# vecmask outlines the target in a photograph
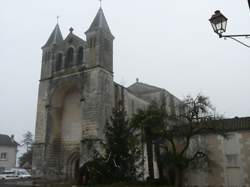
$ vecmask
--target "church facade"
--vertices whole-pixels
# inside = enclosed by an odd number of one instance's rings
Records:
[[[63,178],[72,179],[77,178],[77,171],[87,162],[91,160],[93,152],[89,147],[90,142],[94,148],[99,149],[99,140],[104,140],[104,127],[106,122],[110,117],[113,108],[118,101],[122,100],[129,116],[136,112],[137,109],[146,107],[153,101],[160,103],[164,100],[166,107],[169,112],[174,113],[177,105],[180,103],[180,100],[164,89],[160,88],[137,81],[133,84],[126,88],[113,81],[113,42],[114,38],[108,25],[101,7],[89,28],[86,32],[86,41],[77,36],[73,32],[73,28],[64,40],[58,24],[56,25],[47,42],[42,48],[42,63],[41,76],[39,86],[35,135],[35,142],[33,148],[33,159],[32,168],[34,175],[39,176],[47,175],[51,178],[59,176]],[[155,176],[157,177],[157,167],[155,163]],[[145,170],[144,176],[146,177],[148,170]]]

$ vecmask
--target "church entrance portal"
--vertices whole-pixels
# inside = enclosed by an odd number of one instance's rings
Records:
[[[78,181],[79,177],[79,153],[73,153],[69,158],[67,162],[66,169],[66,175],[68,180],[73,181]]]

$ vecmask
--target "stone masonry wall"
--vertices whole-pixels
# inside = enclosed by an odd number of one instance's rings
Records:
[[[250,158],[250,132],[248,131],[243,131],[239,134],[241,134],[241,136],[239,140],[241,146],[240,147],[241,156],[242,166],[243,173],[242,175],[243,181],[242,181],[245,186],[248,187],[250,186]]]

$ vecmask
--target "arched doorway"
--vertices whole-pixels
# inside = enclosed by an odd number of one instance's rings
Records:
[[[61,148],[57,153],[55,149],[51,149],[51,152],[55,155],[53,158],[56,162],[60,163],[60,168],[62,168],[65,178],[69,181],[75,182],[77,180],[79,173],[79,160],[80,158],[79,153],[81,138],[82,129],[81,124],[81,99],[79,85],[74,83],[68,82],[64,84],[58,84],[57,88],[52,92],[51,103],[51,110],[50,108],[51,116],[51,134],[50,138],[52,142],[54,141],[57,148]]]
[[[78,181],[79,177],[79,153],[77,152],[75,152],[71,154],[68,159],[66,165],[66,173],[67,179],[71,181],[76,181],[74,182]]]

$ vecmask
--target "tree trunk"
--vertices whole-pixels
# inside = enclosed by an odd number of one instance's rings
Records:
[[[154,179],[154,174],[153,159],[153,153],[152,144],[152,140],[151,136],[149,132],[146,132],[146,140],[147,154],[148,162],[149,178],[150,180]]]
[[[175,168],[175,187],[183,187],[183,170],[180,168]]]
[[[155,146],[155,151],[154,149],[156,158],[158,169],[159,175],[159,179],[162,180],[163,180],[163,170],[161,162],[161,160],[160,155],[161,157],[160,152],[160,148],[158,143],[156,143]]]

